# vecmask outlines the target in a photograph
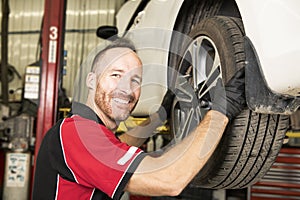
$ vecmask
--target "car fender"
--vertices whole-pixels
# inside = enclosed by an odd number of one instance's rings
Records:
[[[236,0],[244,25],[246,35],[251,41],[256,51],[266,83],[273,92],[284,95],[299,96],[300,92],[300,83],[299,79],[300,69],[299,65],[300,61],[300,40],[299,36],[300,30],[300,16],[299,12],[300,8],[300,2],[296,0],[278,0],[274,1],[246,0]]]
[[[244,24],[245,32],[247,38],[251,43],[258,63],[264,86],[271,92],[279,96],[290,96],[295,97],[300,95],[300,82],[299,80],[300,68],[296,66],[300,61],[300,40],[298,36],[300,32],[300,17],[298,13],[300,9],[300,3],[296,0],[287,0],[265,1],[254,0],[250,1],[246,0],[235,0]],[[167,70],[169,50],[171,35],[174,25],[184,0],[152,0],[134,17],[134,21],[127,34],[137,45],[137,51],[144,65],[144,75],[141,98],[133,114],[138,115],[143,115],[157,110],[167,89]],[[120,10],[117,15],[117,26],[120,32],[125,32],[130,19],[128,16],[133,16],[142,0],[135,1],[127,1]],[[263,110],[256,107],[263,108],[266,104],[270,106],[272,102],[265,101],[263,106],[254,104],[258,103],[251,97],[257,112],[259,112]],[[161,16],[158,18],[153,18],[153,16]],[[154,106],[149,109],[149,105]]]
[[[141,1],[130,1],[126,2],[117,15],[117,26],[122,35],[127,34],[125,35],[135,43],[137,50],[137,52],[142,61],[144,67],[143,70],[143,79],[141,97],[133,113],[136,116],[148,114],[156,111],[160,105],[163,97],[167,89],[167,71],[169,49],[172,32],[178,13],[183,2],[183,0],[151,0],[144,9],[138,12],[130,29],[125,33],[128,22],[129,24],[128,16],[133,16]],[[154,19],[153,16],[160,16],[160,20]],[[152,105],[150,109],[148,105]]]

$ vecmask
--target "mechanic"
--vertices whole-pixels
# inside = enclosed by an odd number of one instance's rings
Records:
[[[200,170],[208,159],[217,144],[208,142],[213,138],[221,138],[227,123],[238,114],[245,107],[244,92],[244,71],[240,69],[225,87],[226,94],[221,92],[216,97],[211,109],[193,132],[179,143],[169,148],[159,156],[153,156],[144,152],[136,146],[141,145],[145,140],[145,136],[152,131],[163,122],[166,114],[163,108],[156,113],[152,114],[147,122],[129,131],[117,138],[114,133],[120,122],[126,119],[134,108],[140,96],[142,76],[142,64],[131,43],[124,39],[118,39],[96,55],[92,66],[92,70],[87,76],[86,83],[89,91],[86,105],[73,101],[71,116],[61,120],[48,131],[44,138],[38,153],[34,179],[33,200],[52,199],[119,199],[124,191],[136,194],[155,196],[174,196],[180,193]],[[164,100],[163,106],[168,106],[169,100]]]

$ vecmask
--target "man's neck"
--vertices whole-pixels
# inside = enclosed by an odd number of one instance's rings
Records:
[[[97,115],[99,117],[106,127],[112,131],[115,131],[117,129],[118,125],[116,121],[114,120],[113,120],[103,113],[93,101],[90,101],[88,98],[88,102],[87,100],[86,105],[92,109]]]
[[[111,119],[101,112],[97,112],[94,108],[94,110],[99,117],[105,125],[106,127],[112,131],[115,131],[118,127],[117,123],[116,122],[116,121]],[[98,108],[97,110],[99,110]]]

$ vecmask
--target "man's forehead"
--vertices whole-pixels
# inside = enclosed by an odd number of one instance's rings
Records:
[[[118,65],[116,64],[118,63],[122,63],[122,58],[127,58],[126,61],[129,62],[131,68],[141,68],[142,66],[141,60],[139,58],[135,52],[130,49],[126,47],[117,47],[110,49],[106,50],[96,64],[96,70],[98,73],[102,73],[103,71],[114,67],[116,68],[120,67],[121,68],[126,66]]]
[[[128,48],[124,47],[114,47],[116,48],[112,48],[105,51],[102,56],[102,59],[99,60],[101,60],[106,59],[107,61],[107,59],[113,62],[113,61],[121,58],[125,56],[130,54],[135,55],[135,52],[132,50]]]

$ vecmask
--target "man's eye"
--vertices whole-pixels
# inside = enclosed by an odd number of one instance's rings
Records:
[[[141,81],[138,79],[132,79],[132,82],[139,85],[141,84]]]
[[[112,77],[120,78],[122,76],[119,74],[112,74]]]

